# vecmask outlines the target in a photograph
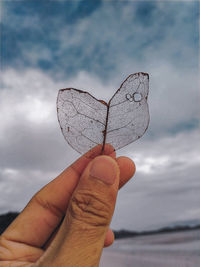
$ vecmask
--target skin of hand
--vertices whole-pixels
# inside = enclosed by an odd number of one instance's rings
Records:
[[[129,158],[125,157],[116,158],[115,152],[112,146],[106,145],[104,151],[104,155],[101,155],[101,146],[97,146],[81,157],[69,167],[63,171],[60,175],[36,193],[18,217],[14,220],[0,237],[0,267],[78,267],[98,267],[103,247],[111,245],[114,240],[114,235],[112,231],[109,227],[114,210],[118,189],[122,187],[135,173],[135,165]]]

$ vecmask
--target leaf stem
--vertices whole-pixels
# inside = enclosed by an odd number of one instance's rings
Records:
[[[101,154],[103,154],[105,145],[106,143],[107,130],[108,122],[109,111],[110,105],[110,101],[107,105],[107,109],[106,120],[105,128],[103,132],[104,136],[103,143],[102,147]]]

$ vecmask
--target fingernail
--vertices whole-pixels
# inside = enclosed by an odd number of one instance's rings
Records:
[[[113,159],[107,156],[99,156],[94,159],[90,170],[90,176],[91,176],[100,180],[109,185],[115,184],[114,183],[117,175],[117,171],[116,164]]]

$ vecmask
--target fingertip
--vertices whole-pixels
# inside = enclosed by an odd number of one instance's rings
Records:
[[[116,154],[115,150],[113,146],[109,144],[105,144],[103,152],[102,149],[102,145],[98,145],[90,150],[85,154],[84,153],[84,157],[91,160],[100,155],[107,155],[113,158],[116,158]]]
[[[116,159],[119,167],[120,169],[120,180],[119,187],[121,187],[132,178],[135,173],[136,169],[135,163],[129,158],[124,156],[122,156]]]
[[[115,237],[113,231],[109,228],[107,232],[106,237],[104,243],[104,247],[108,247],[112,245],[114,241]]]
[[[128,157],[122,156],[117,158],[117,162],[119,166],[121,169],[121,171],[124,171],[126,175],[126,176],[131,177],[135,174],[136,168],[135,164],[132,159],[131,159]]]

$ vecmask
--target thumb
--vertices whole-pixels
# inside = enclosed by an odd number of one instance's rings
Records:
[[[114,211],[115,204],[119,183],[119,175],[120,173],[119,168],[115,160],[108,156],[103,155],[97,157],[88,164],[81,177],[79,183],[72,196],[68,208],[67,213],[59,232],[57,240],[55,240],[54,248],[56,251],[56,255],[50,260],[51,266],[68,267],[68,266],[79,267],[94,267],[99,266],[99,263],[106,234]]]

